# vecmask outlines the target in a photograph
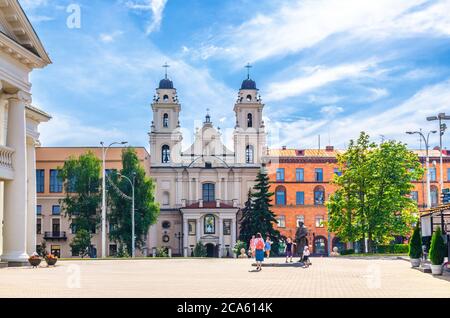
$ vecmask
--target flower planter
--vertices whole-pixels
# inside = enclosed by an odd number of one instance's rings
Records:
[[[39,266],[41,262],[41,258],[29,258],[28,260],[31,266],[33,267],[37,267]]]
[[[443,270],[443,266],[441,265],[433,265],[433,264],[429,267],[431,267],[431,271],[433,275],[442,275]]]
[[[421,262],[421,259],[419,258],[410,258],[411,264],[411,265],[414,269],[414,267],[419,267]]]
[[[57,260],[57,258],[47,258],[45,259],[48,266],[54,266],[56,264]]]

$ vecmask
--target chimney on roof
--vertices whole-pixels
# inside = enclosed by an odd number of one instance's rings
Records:
[[[325,150],[328,152],[334,151],[334,146],[329,145],[325,147],[327,148]]]
[[[286,150],[286,146],[282,146],[282,150]]]

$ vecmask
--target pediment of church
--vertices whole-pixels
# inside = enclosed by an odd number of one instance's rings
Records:
[[[44,66],[51,63],[49,57],[31,24],[17,0],[0,0],[0,48],[22,63],[28,65],[32,68]]]

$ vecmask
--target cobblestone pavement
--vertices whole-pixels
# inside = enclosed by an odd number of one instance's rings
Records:
[[[55,268],[45,268],[46,264],[35,270],[29,267],[0,269],[0,297],[173,297],[363,297],[450,297],[450,282],[412,269],[408,261],[389,259],[376,259],[312,258],[313,265],[306,269],[299,267],[263,267],[262,272],[254,272],[251,259],[159,259],[135,260],[59,261]],[[284,259],[271,259],[265,262],[284,262]]]

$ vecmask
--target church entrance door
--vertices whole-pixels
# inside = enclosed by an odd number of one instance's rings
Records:
[[[216,252],[216,247],[215,245],[211,243],[208,243],[204,246],[206,246],[207,253],[207,257],[217,257]]]

